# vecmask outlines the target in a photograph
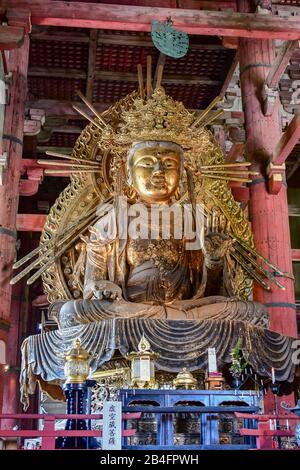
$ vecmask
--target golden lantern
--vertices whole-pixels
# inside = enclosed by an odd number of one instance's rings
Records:
[[[131,352],[126,355],[126,358],[131,361],[131,382],[130,386],[133,388],[138,388],[142,389],[145,388],[154,389],[159,387],[155,379],[155,368],[154,361],[160,357],[160,355],[150,350],[150,344],[144,335],[143,336],[138,346],[138,352]]]
[[[188,368],[183,368],[178,374],[174,380],[173,381],[173,385],[174,385],[176,389],[192,389],[192,390],[196,389],[197,383],[197,381],[193,376],[187,369]]]
[[[90,361],[91,357],[85,349],[81,347],[81,342],[79,338],[74,340],[72,347],[70,351],[66,353],[65,358],[65,364],[64,371],[66,379],[66,383],[84,383],[90,373]]]

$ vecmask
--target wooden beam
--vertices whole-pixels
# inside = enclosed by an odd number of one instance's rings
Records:
[[[31,32],[31,17],[30,10],[27,8],[24,9],[20,8],[9,8],[5,13],[6,21],[9,26],[13,26],[23,28],[25,33],[27,34]]]
[[[43,214],[17,214],[16,219],[16,227],[17,231],[25,231],[42,232],[43,229],[46,221],[47,215]]]
[[[84,118],[73,108],[72,104],[78,104],[78,102],[63,101],[55,100],[43,100],[39,100],[28,102],[28,107],[36,109],[42,109],[45,111],[46,117],[63,117],[66,119],[76,119],[84,122]],[[101,113],[109,108],[113,103],[93,103],[93,106]],[[92,116],[92,115],[87,108],[86,112]]]
[[[86,96],[88,100],[92,101],[93,95],[93,87],[95,79],[96,58],[97,46],[97,41],[98,31],[93,29],[91,30],[90,31],[89,50],[88,61],[88,68],[86,88]]]
[[[81,79],[85,80],[87,78],[87,74],[85,70],[74,69],[64,68],[56,68],[34,67],[30,67],[28,71],[28,76],[31,77],[57,78],[61,78],[65,79],[69,78],[76,79]]]
[[[300,110],[297,110],[294,117],[288,126],[286,130],[282,135],[279,141],[274,150],[272,158],[272,163],[276,165],[280,165],[284,163],[295,146],[298,142],[300,138]]]
[[[137,47],[145,47],[154,48],[153,42],[149,34],[143,36],[126,34],[108,34],[98,32],[98,37],[97,44],[99,45],[103,44],[110,45],[125,45]],[[30,36],[32,41],[46,41],[65,42],[80,43],[85,44],[89,43],[89,36],[82,33],[77,33],[65,31],[59,33],[57,32],[54,33],[45,29],[44,31],[33,31]],[[221,44],[203,44],[195,43],[191,39],[189,45],[189,50],[224,50],[224,46]]]
[[[40,100],[30,101],[28,102],[26,108],[31,108],[35,109],[44,110],[46,117],[61,117],[67,120],[69,119],[81,121],[86,121],[77,111],[73,109],[72,105],[74,104],[78,105],[78,101],[74,102],[67,101],[38,99]],[[225,120],[230,119],[239,120],[243,125],[244,119],[243,112],[235,111],[225,110],[221,118],[222,122]],[[110,106],[114,104],[109,102],[105,103],[97,102],[92,104],[97,110],[97,111],[101,113],[107,110]],[[199,114],[204,110],[198,109],[194,109],[192,108],[188,110],[197,114]],[[86,111],[89,115],[89,110],[87,108]],[[92,116],[93,116],[91,112],[90,114]]]
[[[32,77],[57,78],[62,78],[66,79],[70,78],[75,79],[87,79],[87,73],[83,70],[74,69],[54,68],[50,69],[41,67],[30,67],[27,75]],[[169,74],[163,77],[164,84],[203,85],[219,86],[220,82],[217,80],[213,80],[206,77],[199,77],[195,75],[183,75]],[[94,79],[99,80],[130,82],[134,82],[138,83],[138,78],[137,73],[123,72],[115,72],[96,70],[93,75]]]
[[[248,13],[239,13],[212,11],[201,11],[194,9],[166,8],[158,8],[137,6],[123,5],[59,1],[29,0],[3,0],[4,6],[30,8],[33,24],[41,25],[88,28],[122,30],[133,31],[150,31],[152,20],[165,21],[167,17],[171,17],[175,28],[191,34],[200,35],[235,36],[248,38],[296,40],[300,38],[300,23],[297,17],[285,17]]]
[[[277,87],[282,75],[284,72],[294,51],[299,47],[298,41],[286,41],[282,46],[276,55],[275,60],[270,71],[269,72],[266,81],[267,86],[271,88],[277,88]]]
[[[24,38],[24,29],[21,27],[11,26],[5,25],[1,25],[0,28],[0,50],[10,50],[19,47],[23,44]]]

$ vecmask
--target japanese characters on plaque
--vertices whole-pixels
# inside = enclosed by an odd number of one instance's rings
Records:
[[[103,431],[102,450],[121,450],[122,419],[122,403],[118,401],[108,401],[104,402],[103,409]]]

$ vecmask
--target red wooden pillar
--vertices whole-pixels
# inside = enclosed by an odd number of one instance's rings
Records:
[[[274,46],[272,40],[240,39],[239,45],[240,77],[247,138],[246,153],[248,159],[252,161],[260,173],[250,186],[250,196],[249,211],[257,250],[276,265],[285,273],[292,274],[292,265],[286,184],[282,185],[280,192],[276,196],[268,193],[265,177],[266,166],[282,133],[280,116],[279,99],[275,105],[272,116],[264,116],[262,109],[262,98],[261,92],[264,81],[274,60]],[[294,284],[290,277],[278,278],[285,287],[285,291],[273,285],[269,292],[258,286],[255,287],[255,299],[265,304],[268,308],[270,319],[270,328],[275,331],[295,337],[297,336]],[[245,7],[248,2],[240,2]]]
[[[12,74],[12,82],[9,95],[9,101],[5,113],[3,147],[8,156],[8,163],[4,178],[4,183],[0,188],[0,305],[0,329],[2,324],[11,327],[6,333],[7,353],[7,363],[12,367],[6,376],[3,394],[3,412],[14,412],[18,406],[16,391],[19,387],[18,382],[18,372],[16,368],[16,356],[12,351],[18,348],[18,326],[11,324],[11,287],[9,283],[12,264],[15,258],[17,234],[16,229],[16,217],[18,205],[20,170],[20,160],[22,156],[23,134],[26,95],[27,91],[27,76],[29,49],[29,39],[27,35],[22,46],[11,51],[8,64],[9,70]]]

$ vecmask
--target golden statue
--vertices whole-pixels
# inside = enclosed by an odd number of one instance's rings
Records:
[[[239,204],[233,200],[228,181],[249,182],[249,163],[225,164],[222,152],[205,126],[207,114],[214,104],[198,117],[186,110],[182,104],[167,96],[161,87],[145,90],[140,86],[140,95],[134,92],[100,116],[83,96],[84,101],[96,115],[78,139],[71,157],[74,171],[69,187],[65,189],[50,212],[41,239],[40,247],[32,253],[39,258],[14,278],[14,282],[39,264],[39,270],[27,280],[30,284],[41,274],[50,303],[50,314],[58,323],[58,330],[29,338],[23,343],[22,391],[25,404],[35,376],[44,385],[63,376],[58,351],[68,347],[75,338],[79,338],[83,346],[94,358],[92,366],[95,371],[113,359],[114,350],[119,350],[124,357],[129,350],[135,350],[144,333],[154,351],[159,353],[158,368],[176,373],[184,367],[193,370],[207,367],[207,348],[215,346],[220,364],[230,361],[230,352],[239,337],[245,358],[262,375],[270,375],[271,365],[276,368],[278,380],[292,380],[293,370],[289,354],[282,359],[282,352],[290,349],[291,339],[269,331],[267,312],[264,306],[250,300],[253,279],[270,290],[270,282],[282,288],[275,275],[284,275],[278,269],[256,252],[248,222]],[[29,255],[16,263],[15,268],[30,259]]]

